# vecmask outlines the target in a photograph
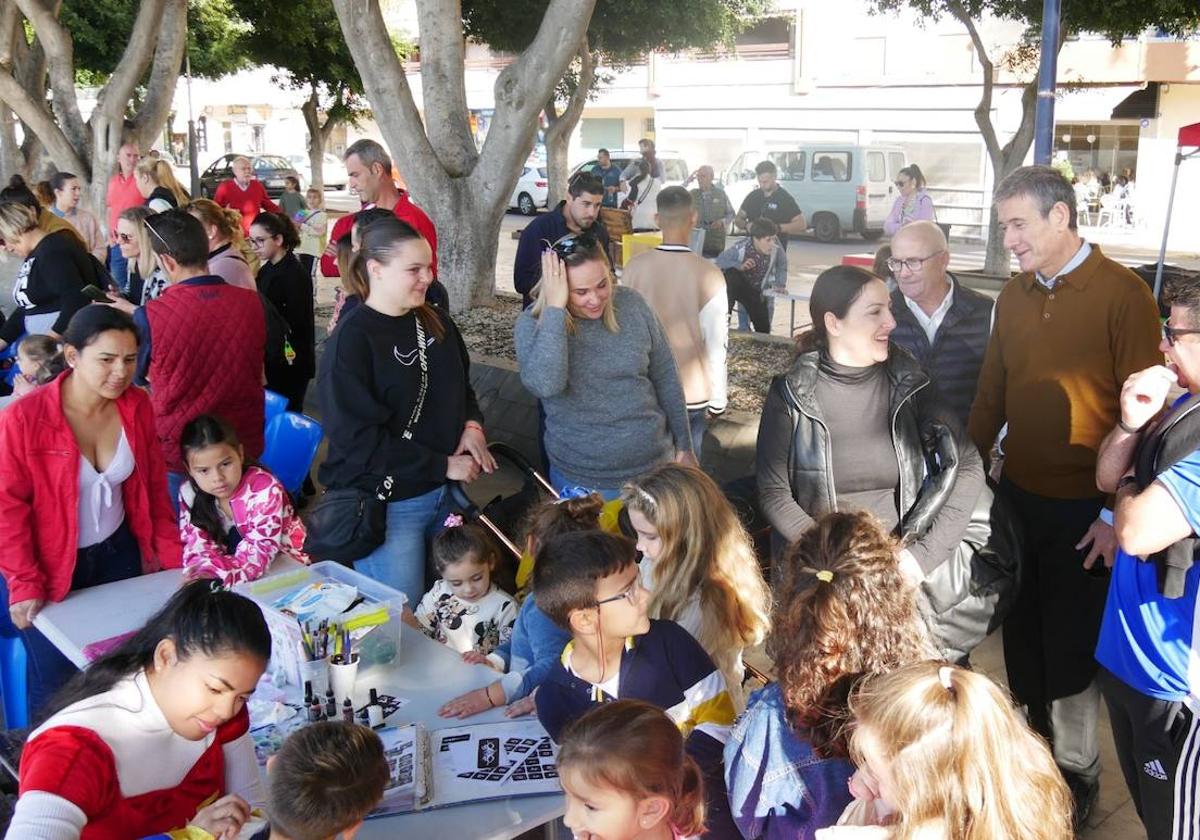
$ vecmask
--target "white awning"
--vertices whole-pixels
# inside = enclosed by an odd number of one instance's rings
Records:
[[[1143,89],[1144,85],[1119,85],[1076,88],[1058,88],[1055,106],[1055,123],[1084,123],[1111,120],[1114,108],[1133,93]]]

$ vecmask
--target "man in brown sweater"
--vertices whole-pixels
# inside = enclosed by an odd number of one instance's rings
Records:
[[[658,192],[656,221],[663,234],[663,245],[633,258],[623,271],[622,284],[639,292],[661,322],[670,344],[686,399],[694,450],[698,461],[708,417],[724,412],[727,400],[728,302],[724,275],[713,263],[692,252],[687,245],[696,220],[692,195],[683,187],[668,187]]]
[[[1053,168],[1032,165],[1013,172],[996,188],[994,198],[1005,246],[1017,257],[1022,273],[1008,282],[997,300],[994,325],[968,424],[971,437],[986,457],[1007,422],[1000,490],[1023,527],[1026,543],[1020,593],[1004,625],[1004,650],[1010,688],[1027,709],[1031,725],[1050,740],[1056,760],[1075,796],[1077,825],[1085,821],[1098,793],[1099,760],[1096,730],[1100,698],[1093,681],[1097,669],[1094,654],[1116,542],[1103,495],[1096,488],[1098,446],[1119,419],[1119,393],[1128,375],[1160,362],[1158,309],[1147,286],[1131,271],[1108,258],[1078,235],[1074,194],[1069,183]]]

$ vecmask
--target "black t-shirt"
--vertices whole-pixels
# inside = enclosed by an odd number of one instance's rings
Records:
[[[14,287],[14,297],[19,307],[0,331],[0,338],[10,343],[19,337],[25,329],[24,316],[59,312],[52,329],[61,336],[74,313],[91,302],[82,293],[82,287],[91,284],[101,284],[89,255],[73,234],[67,231],[57,231],[46,235],[31,252],[20,267]]]
[[[438,488],[446,482],[447,457],[455,452],[467,420],[483,421],[469,377],[469,354],[450,316],[435,309],[447,331],[439,342],[426,330],[429,387],[420,417],[413,426],[411,440],[404,437],[419,392],[421,372],[416,342],[416,315],[412,312],[400,317],[387,316],[364,304],[342,317],[324,347],[317,384],[329,452],[319,471],[320,482],[327,487],[357,487],[370,493],[387,474],[396,479],[392,501],[413,498]]]
[[[768,198],[761,188],[757,188],[746,196],[739,211],[745,215],[749,223],[763,216],[781,226],[788,223],[801,212],[793,197],[782,186],[778,186]],[[786,247],[788,238],[786,234],[780,233],[779,238],[782,245]]]

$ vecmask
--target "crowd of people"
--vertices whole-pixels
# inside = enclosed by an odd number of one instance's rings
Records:
[[[410,625],[496,675],[485,687],[445,700],[440,715],[461,720],[501,706],[509,716],[534,714],[558,745],[567,827],[579,837],[631,840],[761,837],[1064,840],[1088,818],[1099,788],[1098,714],[1106,703],[1125,781],[1152,840],[1195,829],[1192,640],[1200,575],[1190,561],[1200,513],[1193,394],[1200,393],[1200,282],[1175,285],[1165,326],[1147,285],[1079,236],[1074,189],[1054,168],[1022,167],[995,188],[996,212],[1021,269],[995,300],[968,288],[948,270],[950,251],[914,165],[904,170],[886,274],[840,265],[818,275],[793,362],[773,379],[760,417],[752,502],[770,528],[770,547],[758,547],[727,493],[701,467],[706,426],[727,407],[730,311],[740,303],[756,329],[771,318],[761,290],[786,282],[787,240],[806,220],[763,162],[757,190],[736,213],[702,168],[696,190],[658,184],[652,144],[622,173],[609,161],[572,179],[565,201],[526,227],[513,274],[526,305],[513,327],[521,381],[539,403],[539,441],[555,499],[534,505],[519,538],[526,555],[514,570],[486,532],[454,508],[452,487],[496,470],[464,343],[438,279],[435,229],[393,180],[387,151],[367,139],[346,150],[348,178],[365,203],[320,244],[319,197],[288,190],[285,214],[268,201],[246,162],[211,200],[193,199],[127,144],[110,191],[111,250],[101,262],[66,213],[45,210],[21,183],[0,194],[0,238],[23,261],[14,312],[0,338],[19,345],[20,386],[0,416],[0,577],[29,654],[32,707],[38,721],[25,746],[12,837],[144,837],[185,828],[231,838],[264,805],[274,838],[347,838],[379,799],[388,774],[376,736],[361,726],[321,723],[289,738],[263,785],[254,763],[245,703],[270,660],[270,635],[256,606],[223,587],[262,576],[275,558],[340,560],[408,596]],[[31,623],[43,606],[79,589],[178,566],[189,581],[145,627],[80,674]],[[264,465],[264,384],[301,411],[313,379],[328,447],[309,514]],[[664,242],[614,273],[599,212],[644,187]],[[312,302],[314,271],[341,278],[337,311],[318,359]],[[970,667],[971,651],[1001,623],[1010,695]],[[746,654],[764,643],[772,664],[768,684],[748,694]],[[726,222],[746,228],[747,238],[727,246]]]

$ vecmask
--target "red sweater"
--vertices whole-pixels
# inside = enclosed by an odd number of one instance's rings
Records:
[[[250,231],[250,227],[258,213],[262,210],[277,213],[281,212],[281,208],[270,199],[262,183],[256,179],[252,179],[245,191],[238,185],[235,179],[229,179],[219,184],[213,198],[214,202],[222,207],[240,211],[243,231],[248,236]]]
[[[410,199],[407,191],[400,191],[400,198],[393,211],[397,218],[413,227],[426,239],[432,250],[432,261],[431,266],[434,277],[437,278],[437,235],[435,227],[426,213]],[[350,213],[336,220],[328,242],[336,248],[336,244],[341,237],[351,232],[356,214]],[[320,262],[322,274],[327,277],[339,277],[335,256],[323,254]]]
[[[69,370],[55,380],[19,400],[0,413],[0,569],[8,584],[11,604],[34,598],[54,602],[63,600],[69,591],[77,557],[80,450],[62,410],[61,385],[72,374]],[[149,397],[140,388],[130,387],[116,402],[123,428],[134,456],[135,470],[121,486],[128,526],[139,543],[144,574],[182,566],[178,526],[168,498],[165,466],[156,436],[154,418]]]

